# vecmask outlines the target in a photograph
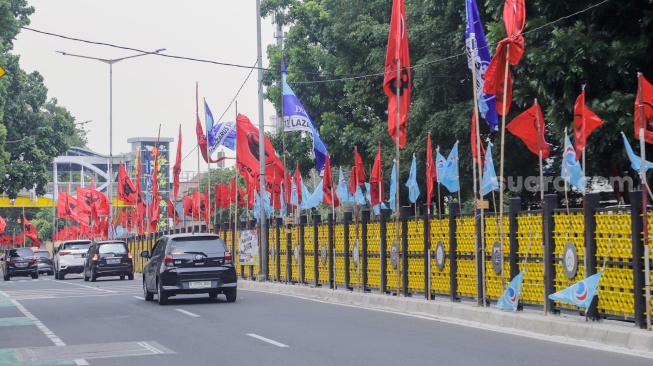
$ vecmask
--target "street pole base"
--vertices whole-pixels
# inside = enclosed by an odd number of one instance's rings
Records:
[[[256,280],[259,282],[265,282],[266,280],[266,275],[262,274],[258,274],[260,275],[257,275]]]

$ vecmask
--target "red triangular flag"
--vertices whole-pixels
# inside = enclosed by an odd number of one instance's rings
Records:
[[[377,155],[375,159],[370,178],[370,189],[371,203],[373,207],[382,202],[384,195],[384,186],[382,170],[382,164],[381,160],[382,156],[380,143],[379,142]]]
[[[174,200],[177,200],[179,189],[180,184],[181,164],[182,158],[181,153],[182,141],[181,124],[179,127],[179,132],[175,163],[173,167],[173,194]]]
[[[639,139],[639,130],[642,122],[644,125],[644,138],[646,143],[653,144],[653,86],[644,77],[641,73],[638,74],[639,82],[637,96],[635,102],[634,117],[635,135],[636,139]]]
[[[581,158],[583,149],[586,145],[587,136],[589,136],[593,130],[602,125],[602,120],[593,112],[585,106],[585,90],[583,89],[576,101],[574,107],[574,135],[575,139],[574,141],[576,152],[576,161]]]
[[[330,162],[330,157],[328,153],[327,153],[326,159],[324,167],[323,184],[323,202],[328,205],[335,207],[339,207],[340,203],[337,196],[335,191],[335,187],[333,182],[331,169]]]
[[[523,140],[529,150],[539,156],[539,150],[541,145],[542,151],[542,158],[547,158],[550,154],[550,146],[544,139],[545,122],[539,104],[536,102],[533,106],[518,116],[506,126],[506,129],[516,136]]]
[[[430,211],[431,201],[433,194],[434,183],[437,179],[436,167],[434,162],[432,144],[431,140],[430,131],[427,135],[426,160],[426,172],[427,206]]]

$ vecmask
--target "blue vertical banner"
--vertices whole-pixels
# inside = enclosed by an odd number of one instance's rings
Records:
[[[348,189],[347,182],[344,177],[342,167],[340,167],[339,170],[338,182],[336,190],[336,194],[339,201],[342,202],[353,202],[354,200],[353,196],[349,195]]]
[[[459,179],[458,152],[458,140],[454,146],[449,155],[447,159],[443,174],[442,180],[442,184],[452,193],[458,192],[460,190]]]
[[[304,107],[288,84],[286,79],[287,75],[286,70],[285,63],[282,59],[282,87],[283,99],[283,122],[285,131],[297,131],[306,133],[311,136],[313,147],[313,154],[315,158],[318,172],[322,175],[322,173],[326,159],[327,147],[320,137],[319,132],[315,127],[313,122]]]
[[[390,184],[389,203],[390,208],[392,211],[396,211],[396,202],[397,184],[397,180],[396,161],[394,161],[390,180]]]
[[[443,155],[441,155],[439,146],[436,149],[436,162],[435,160],[436,170],[437,182],[442,183],[446,166],[446,160]]]
[[[416,179],[417,172],[416,171],[416,158],[414,153],[409,174],[409,177],[406,183],[406,187],[408,187],[409,191],[409,199],[411,203],[415,203],[420,194],[420,191]]]
[[[466,19],[467,21],[465,34],[466,44],[466,49],[469,69],[475,74],[476,87],[477,93],[479,111],[481,115],[486,121],[492,132],[498,131],[498,115],[496,110],[495,97],[494,95],[483,94],[483,90],[485,81],[484,76],[490,62],[491,58],[487,43],[475,0],[466,0]]]
[[[561,166],[562,168],[561,175],[564,180],[578,189],[584,191],[587,182],[584,176],[579,162],[576,158],[576,152],[567,135],[565,129],[565,144],[563,154],[563,160]]]
[[[481,186],[481,192],[483,196],[499,188],[499,184],[498,180],[494,166],[491,151],[492,143],[488,141],[488,146],[486,152],[485,159],[485,163],[483,167],[483,172]]]

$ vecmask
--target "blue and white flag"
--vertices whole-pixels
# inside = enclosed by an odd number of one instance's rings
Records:
[[[299,199],[298,188],[295,182],[295,179],[291,179],[291,192],[290,203],[296,207],[300,206],[299,205]]]
[[[336,193],[337,197],[340,202],[353,202],[354,200],[353,196],[350,195],[348,191],[347,181],[344,178],[342,167],[340,167],[339,170],[338,185],[337,183]]]
[[[436,149],[436,159],[435,163],[436,167],[437,182],[442,184],[442,179],[443,179],[447,161],[445,159],[440,153],[440,149],[438,146]]]
[[[207,142],[210,155],[220,146],[224,146],[231,150],[235,151],[236,133],[236,123],[232,121],[230,122],[220,122],[216,124],[210,109],[205,100],[205,108],[207,131]]]
[[[397,183],[396,161],[396,159],[393,164],[393,167],[390,180],[389,206],[392,211],[396,211],[396,205]]]
[[[266,191],[265,190],[263,198],[264,210],[265,211],[266,219],[270,217],[274,210],[275,209],[271,206],[270,197],[270,193]],[[256,191],[254,193],[258,194]]]
[[[261,199],[257,191],[255,191],[254,194],[254,200],[253,215],[257,222],[260,222],[260,216],[259,212],[260,212]]]
[[[578,189],[582,191],[585,189],[586,179],[583,174],[580,163],[577,160],[575,150],[568,137],[565,130],[565,144],[563,154],[562,168],[561,175],[564,180]]]
[[[517,309],[524,275],[526,270],[522,270],[519,274],[515,276],[511,282],[509,283],[508,287],[498,301],[495,307],[506,310],[511,310],[515,311]]]
[[[359,205],[364,205],[366,204],[366,200],[364,195],[360,187],[361,186],[357,186],[356,193],[355,191],[354,198],[354,202],[355,202]]]
[[[499,188],[498,180],[494,166],[491,151],[492,143],[488,141],[488,146],[486,151],[485,162],[483,169],[482,181],[481,186],[481,192],[483,196]]]
[[[567,303],[587,309],[591,303],[592,299],[597,293],[598,286],[603,270],[602,270],[597,273],[569,287],[548,296],[548,298],[555,301]]]
[[[254,217],[258,222],[260,216],[259,211],[260,213],[261,198],[257,191],[254,191],[254,206],[253,211]],[[270,195],[266,190],[264,197],[263,202],[266,219],[270,217],[270,216],[273,211],[273,209],[270,204]]]
[[[320,137],[319,132],[315,127],[313,122],[304,107],[288,84],[286,79],[287,75],[286,70],[285,63],[282,59],[282,77],[283,111],[284,131],[300,131],[309,134],[313,143],[313,151],[316,161],[317,169],[321,176],[326,161],[327,147]]]
[[[318,206],[323,200],[324,193],[323,190],[323,181],[321,181],[316,187],[313,193],[311,195],[307,188],[303,186],[301,209],[310,209]],[[301,184],[303,185],[303,180]]]
[[[495,96],[482,93],[485,84],[484,76],[491,59],[490,52],[488,48],[487,43],[475,0],[466,0],[466,15],[467,23],[465,32],[468,67],[475,75],[479,111],[488,124],[492,132],[498,131],[498,116],[495,103]],[[472,61],[476,62],[472,66]]]
[[[279,196],[280,198],[280,212],[282,217],[284,217],[284,222],[285,220],[285,216],[287,211],[286,209],[286,205],[284,197],[284,186],[282,181],[280,188],[281,186],[280,192],[281,192]]]
[[[623,132],[621,132],[628,157],[631,163],[631,167],[637,172],[641,174],[641,158],[634,153]],[[645,168],[647,171],[653,167],[653,163],[646,161],[645,164]]]
[[[446,165],[442,179],[442,183],[452,194],[460,190],[459,179],[458,156],[458,140],[454,146],[449,155],[447,160]]]
[[[406,183],[406,187],[408,187],[409,191],[409,199],[411,203],[415,203],[420,194],[420,191],[416,179],[417,172],[416,171],[416,158],[414,153],[409,174],[409,177]]]

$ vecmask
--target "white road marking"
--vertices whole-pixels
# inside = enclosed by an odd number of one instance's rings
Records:
[[[283,348],[284,347],[289,347],[289,346],[275,341],[255,334],[246,334],[249,336],[263,341]]]
[[[149,350],[154,354],[161,354],[164,352],[151,345],[146,342],[139,342],[138,344],[145,348]]]
[[[144,298],[142,297],[136,296],[132,296],[137,299],[144,300]]]
[[[86,285],[69,282],[60,281],[59,283],[65,284],[82,287],[104,292],[111,293],[116,293],[116,291],[109,290],[93,286]]]
[[[82,366],[89,365],[88,362],[87,362],[83,359],[75,359],[74,361],[76,365]]]
[[[192,313],[182,309],[175,309],[175,310],[190,316],[193,317],[199,317],[199,315]]]

